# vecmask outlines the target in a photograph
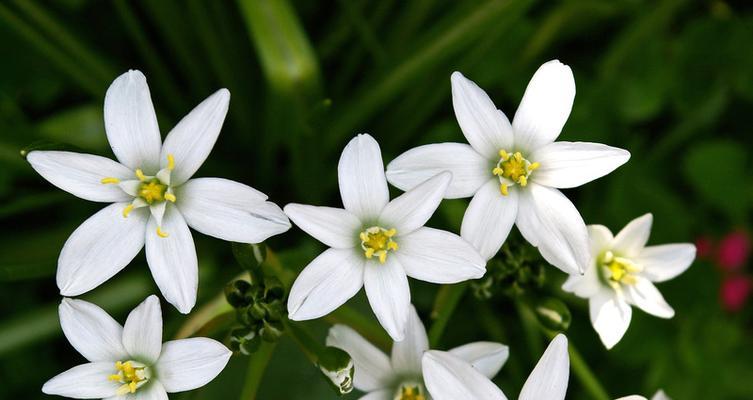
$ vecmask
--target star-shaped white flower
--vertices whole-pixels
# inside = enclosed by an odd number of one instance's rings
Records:
[[[606,347],[611,348],[618,343],[625,333],[630,323],[633,305],[652,315],[663,318],[670,318],[674,316],[674,310],[669,306],[653,283],[670,280],[684,272],[693,262],[696,252],[695,245],[687,243],[682,243],[652,246],[646,246],[650,233],[652,222],[652,214],[647,214],[630,222],[615,236],[603,225],[588,225],[590,240],[592,260],[584,275],[571,275],[561,288],[580,297],[589,299],[590,317],[593,326]]]
[[[72,234],[63,247],[58,262],[57,283],[63,296],[77,296],[96,287],[119,272],[145,247],[147,260],[153,276],[164,297],[182,313],[189,313],[195,303],[198,283],[198,264],[193,240],[188,225],[202,233],[228,241],[257,243],[289,229],[290,223],[280,208],[267,200],[267,195],[240,183],[218,178],[189,179],[197,171],[209,154],[218,136],[227,112],[230,94],[226,89],[221,89],[202,102],[176,125],[162,142],[146,79],[140,71],[129,71],[116,79],[107,91],[104,106],[105,128],[110,145],[119,162],[100,156],[63,151],[31,151],[26,158],[37,172],[54,185],[78,197],[91,201],[112,203],[88,219]]]
[[[432,351],[425,352],[423,359],[423,374],[427,389],[435,400],[454,400],[463,399],[486,400],[505,400],[506,396],[489,378],[471,366],[461,358],[451,352]],[[559,333],[549,345],[525,383],[518,398],[520,400],[564,400],[567,389],[569,376],[569,362],[567,337]]]
[[[130,313],[123,327],[98,306],[81,300],[63,299],[59,309],[60,323],[65,336],[74,348],[89,361],[65,371],[46,382],[42,389],[43,393],[79,399],[95,399],[164,400],[168,399],[167,393],[188,391],[205,385],[216,377],[225,367],[232,353],[221,343],[209,338],[192,338],[162,342],[162,317],[158,298],[153,294]]]
[[[554,142],[570,114],[575,94],[574,78],[569,67],[555,60],[543,64],[532,78],[511,124],[483,90],[458,72],[452,74],[452,91],[455,113],[463,134],[470,144],[446,143],[425,145],[410,150],[388,164],[387,175],[389,182],[400,189],[407,190],[439,172],[447,170],[452,172],[453,178],[445,198],[463,198],[473,196],[463,218],[461,236],[474,245],[486,259],[491,259],[496,254],[515,223],[528,242],[537,247],[547,261],[566,272],[582,272],[589,260],[587,234],[584,221],[575,207],[558,189],[576,187],[607,174],[628,160],[630,154],[624,150],[596,143],[574,142]]]
[[[665,393],[663,390],[659,390],[652,396],[651,400],[671,400]],[[630,395],[632,396],[628,396],[617,399],[618,400],[648,400],[644,397],[639,395]]]
[[[356,294],[364,286],[371,306],[381,324],[395,341],[402,340],[409,313],[410,294],[407,276],[428,282],[445,284],[480,278],[485,272],[485,261],[471,245],[455,234],[423,226],[436,210],[451,179],[451,174],[447,172],[439,173],[400,196],[390,201],[379,144],[370,136],[362,133],[350,141],[343,151],[338,166],[339,189],[345,209],[294,204],[285,206],[285,212],[296,225],[321,242],[331,247],[311,262],[297,278],[291,289],[288,301],[289,317],[294,320],[307,320],[321,317],[334,310]]]
[[[432,398],[426,389],[422,367],[422,356],[429,348],[428,338],[424,326],[412,305],[404,341],[393,343],[390,358],[348,326],[336,325],[331,328],[327,339],[327,345],[343,349],[350,354],[355,366],[354,385],[358,390],[368,393],[361,399],[376,400],[428,400]],[[508,347],[495,342],[474,342],[453,349],[448,352],[483,376],[491,378],[497,374],[507,360],[509,353]]]

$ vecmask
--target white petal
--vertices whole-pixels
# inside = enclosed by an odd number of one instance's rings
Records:
[[[631,396],[622,397],[615,400],[647,400],[645,397],[637,395],[629,395]]]
[[[163,343],[161,354],[155,366],[157,377],[168,393],[180,392],[194,389],[204,386],[216,377],[225,367],[233,353],[223,345],[215,340],[207,338],[190,338],[170,341]]]
[[[111,362],[122,359],[127,356],[127,352],[122,343],[122,326],[103,310],[99,307],[87,301],[63,298],[59,308],[60,325],[67,339],[76,350],[89,361],[94,362],[104,361]]]
[[[63,296],[77,296],[98,286],[121,270],[137,255],[144,245],[144,234],[148,213],[144,210],[135,210],[125,219],[122,212],[128,203],[114,203],[97,212],[74,231],[65,243],[58,260],[57,283]]]
[[[284,211],[293,222],[304,231],[316,239],[330,247],[337,248],[352,248],[359,244],[358,236],[363,227],[360,220],[355,216],[346,210],[337,208],[312,206],[308,205],[294,204],[289,204],[285,206]]]
[[[451,179],[452,175],[448,172],[442,172],[392,200],[383,209],[379,217],[379,222],[387,228],[396,228],[398,236],[408,234],[423,226],[427,222],[439,205]]]
[[[647,213],[640,217],[633,220],[624,227],[616,236],[613,243],[613,249],[617,251],[622,257],[633,257],[638,256],[648,241],[651,229],[653,217],[651,213]]]
[[[518,400],[539,400],[543,399],[552,400],[564,400],[567,389],[569,376],[569,366],[568,343],[567,339],[563,334],[558,334],[549,345],[524,384]]]
[[[661,318],[672,318],[674,315],[674,311],[671,306],[667,303],[656,287],[648,279],[641,277],[636,277],[636,282],[632,285],[625,285],[626,289],[625,291],[627,300],[645,312]]]
[[[157,380],[152,380],[149,384],[139,388],[137,392],[133,394],[127,394],[124,396],[114,396],[104,400],[169,400],[167,393],[161,383]]]
[[[510,190],[508,196],[503,196],[500,192],[498,180],[489,180],[474,196],[465,212],[461,227],[461,236],[475,247],[484,258],[489,260],[497,253],[508,236],[517,216],[519,205],[519,190]]]
[[[491,176],[491,162],[479,154],[470,145],[458,143],[441,143],[420,146],[405,152],[388,164],[386,175],[389,182],[394,186],[404,191],[409,190],[430,178],[444,171],[450,171],[452,175],[452,180],[444,196],[449,199],[471,197]]]
[[[589,299],[590,318],[593,326],[606,348],[611,349],[619,342],[626,332],[629,326],[632,315],[632,309],[623,297],[614,292],[614,290],[607,288],[603,288]]]
[[[159,168],[159,160],[161,144],[161,138],[156,116],[145,76],[139,70],[130,70],[117,78],[108,89],[104,101],[104,113],[105,127],[109,143],[115,155],[120,162],[133,170],[141,168],[148,174],[156,173]]]
[[[393,396],[394,392],[393,390],[386,389],[384,390],[380,390],[368,393],[365,395],[359,398],[359,400],[393,400]]]
[[[155,222],[157,226],[162,226],[163,219],[167,206],[167,202],[163,201],[162,202],[156,203],[149,206],[150,213],[152,218]]]
[[[573,293],[582,298],[589,298],[594,295],[602,289],[603,285],[599,277],[599,269],[593,259],[582,275],[576,273],[570,274],[566,282],[562,286],[562,290]]]
[[[410,291],[406,274],[403,268],[395,257],[389,256],[384,264],[374,261],[366,263],[364,273],[364,286],[371,308],[382,326],[394,341],[400,341],[404,339],[410,305]]]
[[[597,143],[575,142],[554,142],[536,150],[531,154],[530,159],[540,163],[540,167],[531,175],[531,179],[535,182],[542,185],[559,188],[570,188],[579,186],[608,174],[629,160],[631,154],[625,150]]]
[[[594,257],[603,251],[611,248],[614,238],[610,230],[606,226],[600,225],[588,225],[587,228],[591,252]]]
[[[695,258],[696,252],[696,248],[693,244],[687,243],[680,243],[676,244],[671,244],[645,247],[633,261],[644,267],[642,275],[654,282],[663,282],[674,278],[682,273],[691,265]]]
[[[202,165],[214,146],[221,129],[227,113],[230,97],[228,89],[220,89],[199,104],[176,125],[165,138],[160,157],[161,168],[165,168],[168,163],[168,155],[173,155],[175,167],[171,174],[171,185],[177,186],[187,181]]]
[[[131,357],[144,363],[151,364],[155,362],[159,357],[162,344],[162,316],[159,301],[156,295],[151,295],[146,299],[128,315],[123,332],[123,344]]]
[[[406,236],[397,238],[399,248],[393,255],[398,258],[407,275],[415,279],[438,284],[450,284],[480,278],[484,275],[486,262],[470,244],[460,237],[450,232],[431,228],[423,227]]]
[[[527,241],[538,248],[541,254],[548,262],[567,273],[580,273],[584,271],[591,259],[588,234],[585,224],[577,209],[559,190],[535,184],[530,182],[525,190],[521,190],[519,208],[516,223],[521,233]]]
[[[326,345],[339,348],[347,352],[351,357],[355,366],[354,377],[354,386],[361,391],[367,392],[387,387],[392,384],[394,377],[391,369],[389,357],[380,350],[370,343],[353,329],[344,325],[337,324],[330,328],[326,341]]]
[[[428,390],[434,400],[454,400],[463,399],[486,400],[506,400],[505,396],[500,389],[486,377],[465,361],[449,353],[434,350],[430,350],[424,354],[422,362],[423,377]]]
[[[477,370],[489,379],[493,378],[500,370],[507,360],[509,356],[509,347],[496,342],[474,342],[451,349],[449,352],[455,356],[471,364]]]
[[[45,394],[52,395],[56,395],[78,399],[88,399],[105,398],[114,396],[120,384],[106,379],[115,372],[115,361],[112,362],[96,362],[79,365],[68,370],[54,377],[45,383],[42,390]]]
[[[152,275],[164,298],[178,309],[183,314],[189,313],[195,304],[198,284],[198,263],[193,239],[186,223],[179,211],[174,207],[168,206],[163,220],[162,231],[169,235],[161,238],[157,233],[158,226],[153,218],[149,219],[146,234],[146,256]]]
[[[287,305],[290,319],[295,320],[308,320],[318,318],[328,314],[354,296],[363,287],[363,279],[365,259],[363,255],[352,249],[328,249],[306,266],[296,279],[290,291]]]
[[[509,121],[502,111],[498,110],[484,90],[458,72],[454,72],[451,77],[453,105],[458,122],[464,135],[473,148],[480,154],[489,159],[495,158],[500,149],[511,149],[513,142],[512,127]]]
[[[408,374],[421,375],[421,359],[425,351],[429,349],[429,344],[426,330],[413,305],[410,305],[410,309],[406,326],[404,340],[398,342],[394,342],[391,352],[391,362],[393,370],[399,374]]]
[[[274,235],[287,231],[291,227],[288,219],[279,207],[274,203],[265,201],[265,195],[250,187],[240,183],[225,179],[217,178],[201,178],[190,180],[176,190],[176,204],[189,226],[200,232],[223,240],[244,243],[259,243]]]
[[[367,134],[359,134],[348,143],[341,155],[338,166],[338,174],[339,186],[344,208],[363,220],[375,219],[389,201],[389,194],[379,145],[374,138]]]
[[[116,184],[103,184],[102,179],[107,177],[125,180],[133,177],[133,171],[122,165],[105,157],[64,151],[33,151],[28,154],[27,159],[35,171],[55,186],[80,198],[92,201],[103,202],[119,202],[128,201],[132,198]]]
[[[558,137],[570,114],[575,96],[575,83],[571,69],[557,60],[552,60],[542,65],[534,74],[527,87],[512,123],[514,135],[515,147],[527,152],[531,152],[544,145],[551,143]]]
[[[652,397],[651,400],[671,400],[666,394],[663,390],[659,389]]]

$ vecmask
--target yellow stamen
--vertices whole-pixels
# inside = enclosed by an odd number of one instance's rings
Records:
[[[161,227],[157,227],[156,230],[157,235],[162,238],[166,238],[170,235],[169,234],[163,231],[162,231]]]
[[[508,160],[510,156],[509,155],[505,150],[501,149],[499,152],[499,154],[500,158],[504,161],[506,161]]]
[[[399,400],[425,400],[425,396],[421,395],[419,388],[414,386],[407,387],[403,386],[400,395]]]
[[[142,170],[140,169],[136,169],[135,172],[135,174],[140,181],[146,181],[147,179]]]
[[[633,262],[632,260],[622,257],[616,256],[610,251],[608,251],[601,257],[600,262],[605,269],[604,277],[609,284],[616,288],[621,284],[634,285],[637,281],[635,274],[643,270],[642,266]]]
[[[397,230],[394,227],[388,230],[377,226],[368,227],[365,231],[359,233],[359,237],[361,241],[361,246],[364,252],[364,256],[368,259],[372,259],[376,255],[380,263],[385,263],[388,255],[388,251],[397,251],[399,247],[397,243],[392,238],[397,234]]]
[[[168,154],[167,157],[168,162],[167,167],[167,169],[171,171],[173,170],[175,166],[175,162],[174,157],[172,154]]]
[[[177,200],[175,195],[171,193],[165,193],[164,196],[165,200],[169,201],[174,203]]]
[[[148,203],[148,204],[152,204],[154,202],[159,202],[165,200],[165,196],[167,188],[167,186],[161,183],[157,179],[153,179],[149,181],[142,183],[139,187],[138,195]]]
[[[509,187],[517,184],[524,187],[528,185],[528,178],[533,171],[540,167],[540,163],[536,162],[532,163],[524,157],[520,150],[511,154],[502,148],[499,152],[500,158],[496,165],[492,170],[492,174],[498,177],[500,184],[500,193],[506,197],[509,193]]]
[[[518,183],[522,186],[526,186],[527,184],[527,177],[525,176],[520,176],[518,180]]]
[[[111,177],[106,177],[102,179],[101,180],[101,184],[117,184],[121,181],[117,178]]]
[[[509,195],[508,186],[507,184],[500,184],[500,191],[502,195],[507,196]]]
[[[127,218],[128,216],[135,207],[133,204],[129,204],[123,209],[122,214],[124,218]]]
[[[148,379],[147,373],[145,371],[146,367],[140,366],[135,366],[129,361],[124,363],[119,361],[115,363],[115,367],[118,372],[117,374],[113,374],[108,377],[108,380],[121,383],[123,384],[115,391],[119,397],[130,393],[132,394],[136,392],[139,387],[145,383]]]
[[[531,171],[535,170],[540,167],[540,163],[538,162],[533,162],[535,163],[531,163],[528,167],[529,171]]]

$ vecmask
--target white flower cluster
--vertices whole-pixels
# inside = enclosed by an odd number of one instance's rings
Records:
[[[84,222],[65,243],[58,262],[57,283],[63,296],[79,296],[113,277],[144,248],[150,270],[165,299],[186,315],[195,306],[198,283],[198,262],[190,228],[222,240],[256,244],[290,229],[289,218],[300,228],[329,247],[302,270],[290,290],[287,306],[290,320],[309,320],[327,315],[364,289],[377,320],[395,341],[390,359],[346,325],[331,328],[326,344],[347,350],[355,364],[355,387],[369,394],[363,399],[505,399],[504,394],[490,381],[509,356],[506,345],[479,341],[444,352],[430,350],[424,327],[411,303],[408,277],[442,285],[484,277],[487,261],[496,255],[514,225],[544,259],[571,276],[562,288],[590,301],[591,321],[607,348],[615,345],[628,329],[632,304],[653,315],[669,319],[674,313],[653,284],[679,276],[693,261],[696,249],[688,243],[646,247],[651,225],[650,213],[632,222],[615,237],[603,225],[586,226],[578,210],[558,189],[574,188],[612,172],[630,158],[628,151],[596,143],[556,142],[573,106],[576,85],[570,68],[556,60],[543,64],[532,78],[511,123],[481,88],[456,71],[451,77],[453,107],[467,143],[430,144],[407,151],[384,167],[378,142],[366,133],[355,136],[343,150],[337,169],[343,209],[290,203],[282,210],[259,191],[228,179],[192,177],[207,157],[220,133],[231,95],[223,88],[202,102],[171,130],[162,142],[146,79],[139,71],[130,71],[115,79],[105,97],[104,114],[107,137],[117,160],[65,151],[31,151],[27,157],[33,168],[54,185],[82,199],[110,204]],[[162,323],[158,298],[151,296],[120,325],[97,306],[78,300],[64,299],[60,307],[61,326],[70,343],[89,361],[46,382],[43,392],[77,398],[166,399],[168,394],[200,387],[218,375],[230,357],[228,348],[210,339],[198,338],[161,343]],[[564,399],[570,371],[566,337],[556,336],[521,390],[520,399]],[[424,226],[444,199],[472,197],[462,221],[460,235]],[[405,192],[390,201],[388,182]]]

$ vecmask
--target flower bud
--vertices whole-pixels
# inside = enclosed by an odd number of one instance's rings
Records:
[[[568,329],[571,322],[571,313],[567,306],[560,300],[556,298],[548,297],[537,301],[533,308],[534,311],[540,323],[548,329],[555,331],[565,331]]]
[[[353,389],[353,383],[354,365],[352,359],[348,353],[338,348],[332,347],[326,347],[319,355],[317,362],[317,366],[326,378],[338,395],[350,393]]]
[[[263,340],[269,342],[276,342],[283,333],[283,325],[279,322],[273,322],[265,320],[261,329],[259,332]]]
[[[249,304],[251,300],[249,296],[249,293],[251,286],[249,282],[242,280],[236,280],[226,285],[225,290],[224,290],[226,299],[229,304],[235,308],[245,307]]]
[[[257,351],[261,343],[261,338],[255,329],[247,328],[232,330],[230,338],[230,345],[232,350],[239,352],[244,355],[249,355]]]

